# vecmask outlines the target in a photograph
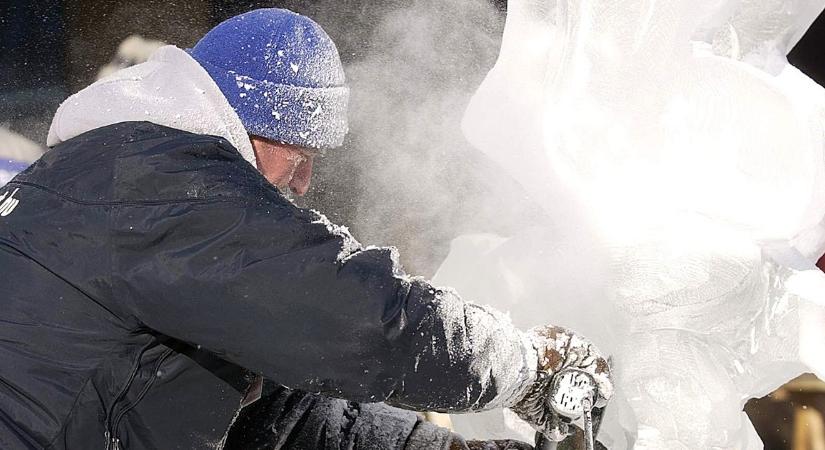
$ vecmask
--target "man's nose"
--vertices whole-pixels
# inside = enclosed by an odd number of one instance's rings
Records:
[[[310,185],[312,173],[313,165],[312,159],[308,159],[301,163],[295,172],[294,177],[290,180],[289,187],[293,193],[299,196],[303,196],[308,190]]]

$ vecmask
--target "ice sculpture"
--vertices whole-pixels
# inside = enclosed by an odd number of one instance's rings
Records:
[[[609,409],[601,439],[610,449],[760,449],[762,444],[741,408],[748,398],[764,395],[803,371],[825,376],[825,276],[813,267],[825,247],[825,90],[787,63],[786,55],[825,6],[825,0],[511,0],[499,60],[471,101],[463,123],[467,138],[522,184],[548,216],[512,237],[476,235],[457,238],[435,281],[455,287],[467,297],[508,310],[517,326],[559,323],[583,332],[616,358],[619,396]],[[473,437],[533,436],[512,414],[498,410],[475,416],[454,416],[457,430]]]

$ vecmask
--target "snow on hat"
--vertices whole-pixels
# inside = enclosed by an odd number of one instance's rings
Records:
[[[239,116],[248,133],[292,145],[322,149],[340,147],[348,130],[346,118],[349,92],[345,84],[345,76],[336,46],[318,24],[306,17],[284,9],[266,8],[251,11],[226,20],[211,30],[188,52],[210,75]]]

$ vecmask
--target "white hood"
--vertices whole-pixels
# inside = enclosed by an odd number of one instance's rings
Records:
[[[147,62],[121,70],[96,82],[70,97],[60,105],[54,117],[48,134],[47,143],[50,147],[91,130],[113,124],[128,121],[147,121],[164,126],[198,134],[221,136],[230,142],[249,163],[256,167],[256,159],[247,133],[237,114],[208,74],[197,62],[184,51],[174,46],[164,46],[156,51]]]

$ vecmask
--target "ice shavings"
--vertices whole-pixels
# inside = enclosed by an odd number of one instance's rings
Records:
[[[278,135],[283,142],[319,149],[340,146],[348,130],[346,119],[349,91],[345,86],[315,89],[276,83],[265,80],[256,80],[244,75],[234,74],[237,87],[243,91],[236,94],[246,102],[253,102],[252,107],[269,109],[274,120],[270,122],[264,121],[255,125],[258,129],[250,130],[263,135]],[[291,101],[285,99],[296,99]]]
[[[246,90],[250,90],[255,89],[255,86],[249,83],[244,82],[240,81],[237,81],[237,86]]]
[[[338,225],[331,222],[326,216],[319,212],[314,210],[310,210],[317,218],[311,223],[324,225],[330,233],[343,239],[341,249],[336,258],[336,263],[342,263],[344,262],[355,253],[364,249],[362,245],[352,236],[347,227]]]
[[[480,383],[469,396],[472,402],[471,410],[477,411],[512,405],[522,397],[535,378],[537,365],[537,353],[530,338],[512,325],[509,316],[496,310],[460,299],[456,291],[450,288],[437,288],[435,295],[435,312],[442,321],[448,343],[447,348],[448,357],[452,360],[474,359],[473,365]],[[494,388],[498,390],[496,397],[484,406],[478,405],[485,391]],[[433,351],[440,347],[433,345]]]
[[[344,72],[334,45],[328,38],[307,40],[303,39],[280,43],[285,47],[276,49],[276,45],[268,45],[264,57],[268,62],[267,74],[255,77],[229,70],[238,89],[233,95],[237,95],[242,103],[266,111],[271,111],[274,120],[259,120],[252,127],[251,133],[266,136],[277,136],[279,141],[298,146],[322,149],[334,148],[341,145],[348,130],[347,121],[347,110],[349,91],[346,85]],[[311,58],[305,56],[311,49],[309,44],[316,55]]]

